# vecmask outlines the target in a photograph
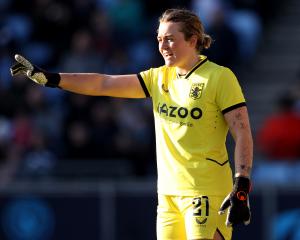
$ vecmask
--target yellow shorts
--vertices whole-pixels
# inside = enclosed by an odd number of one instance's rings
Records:
[[[218,211],[220,206],[225,197],[207,196],[188,197],[182,196],[178,196],[158,195],[157,222],[157,240],[177,240],[200,239],[212,239],[216,231],[226,240],[230,240],[232,235],[232,228],[225,225],[226,218],[226,214],[219,216]]]

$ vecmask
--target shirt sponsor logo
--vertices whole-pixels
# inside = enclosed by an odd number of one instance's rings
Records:
[[[158,103],[157,108],[157,112],[161,115],[167,116],[173,118],[186,118],[189,116],[194,119],[196,120],[201,118],[202,116],[202,111],[200,108],[196,107],[192,108],[193,109],[188,109],[184,107],[181,107],[169,105],[169,106],[165,103]]]

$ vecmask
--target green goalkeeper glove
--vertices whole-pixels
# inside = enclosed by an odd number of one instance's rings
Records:
[[[58,87],[60,80],[60,75],[57,73],[52,73],[45,71],[34,65],[29,61],[22,56],[17,54],[15,56],[16,63],[10,68],[11,75],[13,76],[21,74],[22,75],[26,76],[30,79],[38,84],[49,87]]]
[[[251,185],[250,180],[249,178],[243,177],[237,177],[236,176],[234,185],[233,190],[224,200],[219,210],[219,214],[224,214],[226,209],[228,208],[226,223],[227,226],[234,226],[238,224],[243,223],[247,226],[250,222],[251,215],[249,202],[249,198],[248,193],[249,195]]]

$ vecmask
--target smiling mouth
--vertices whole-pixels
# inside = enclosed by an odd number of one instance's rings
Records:
[[[169,58],[175,56],[172,54],[164,54],[165,59],[166,58]]]

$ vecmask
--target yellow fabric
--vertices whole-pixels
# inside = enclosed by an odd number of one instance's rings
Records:
[[[217,230],[227,240],[231,240],[232,228],[225,225],[226,218],[226,214],[218,215],[218,210],[223,200],[223,197],[207,196],[200,196],[195,198],[191,197],[158,195],[158,202],[159,200],[157,219],[157,240],[176,240],[199,239],[212,239]]]
[[[166,67],[152,68],[140,74],[149,93],[152,98],[156,133],[158,180],[158,192],[165,195],[192,196],[199,194],[208,195],[226,195],[232,190],[232,174],[225,145],[228,128],[223,116],[222,111],[237,104],[245,102],[240,86],[234,74],[228,69],[207,60],[205,56],[200,56],[201,63],[195,66],[185,78],[177,76],[175,67]]]

